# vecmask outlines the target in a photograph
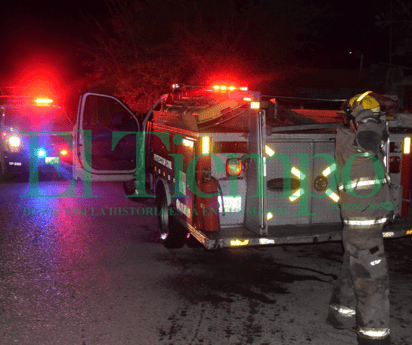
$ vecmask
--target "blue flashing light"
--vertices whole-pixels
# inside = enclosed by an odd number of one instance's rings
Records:
[[[37,154],[38,157],[41,158],[45,157],[46,155],[46,150],[42,148],[40,149],[38,149]]]

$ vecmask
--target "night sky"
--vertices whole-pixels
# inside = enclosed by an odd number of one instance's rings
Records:
[[[63,87],[81,77],[85,71],[82,67],[82,55],[79,51],[83,40],[90,42],[90,27],[85,18],[89,19],[94,12],[98,15],[103,12],[98,7],[99,1],[77,1],[19,0],[2,5],[2,17],[0,28],[2,35],[2,54],[0,60],[0,69],[2,76],[0,87],[11,86],[21,86],[32,80],[37,80],[44,76],[54,84]]]
[[[84,1],[76,0],[72,1],[27,0],[2,3],[2,17],[0,28],[2,35],[2,52],[0,60],[0,69],[2,77],[1,87],[25,85],[45,75],[44,84],[51,83],[48,87],[67,87],[86,74],[87,70],[82,65],[84,56],[79,49],[82,41],[92,42],[90,22],[94,16],[103,21],[107,12],[103,1]],[[347,68],[358,69],[360,60],[353,55],[349,55],[349,51],[361,50],[364,57],[364,69],[372,63],[388,63],[389,49],[389,29],[376,27],[376,15],[389,9],[384,0],[376,1],[373,8],[359,5],[359,1],[349,1],[333,4],[326,0],[313,1],[327,13],[316,26],[318,40],[314,49],[299,60],[300,67]]]

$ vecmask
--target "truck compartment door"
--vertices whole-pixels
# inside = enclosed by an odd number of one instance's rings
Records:
[[[307,224],[316,223],[329,223],[340,222],[340,216],[337,191],[331,183],[332,174],[338,168],[334,161],[334,134],[302,133],[293,132],[288,134],[273,134],[267,137],[265,145],[266,155],[273,153],[284,155],[282,159],[276,157],[268,161],[266,167],[266,183],[268,190],[266,217],[269,225]],[[318,154],[325,155],[330,158],[330,163],[323,157],[313,157]],[[285,166],[288,162],[291,166]],[[307,163],[307,167],[302,166]]]

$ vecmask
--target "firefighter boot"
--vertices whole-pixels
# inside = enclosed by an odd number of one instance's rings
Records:
[[[333,310],[330,310],[327,317],[325,321],[330,325],[336,329],[341,329],[339,330],[347,329],[355,331],[356,329],[356,322],[354,317],[344,317],[339,314]]]

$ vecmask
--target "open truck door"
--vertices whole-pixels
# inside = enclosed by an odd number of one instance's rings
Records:
[[[128,107],[115,97],[103,94],[87,93],[80,98],[76,124],[73,133],[74,142],[73,173],[76,178],[84,179],[85,175],[90,176],[93,181],[132,181],[136,175],[136,157],[138,157],[137,147],[144,147],[143,143],[138,142],[142,137],[137,134],[141,129],[138,119]]]

